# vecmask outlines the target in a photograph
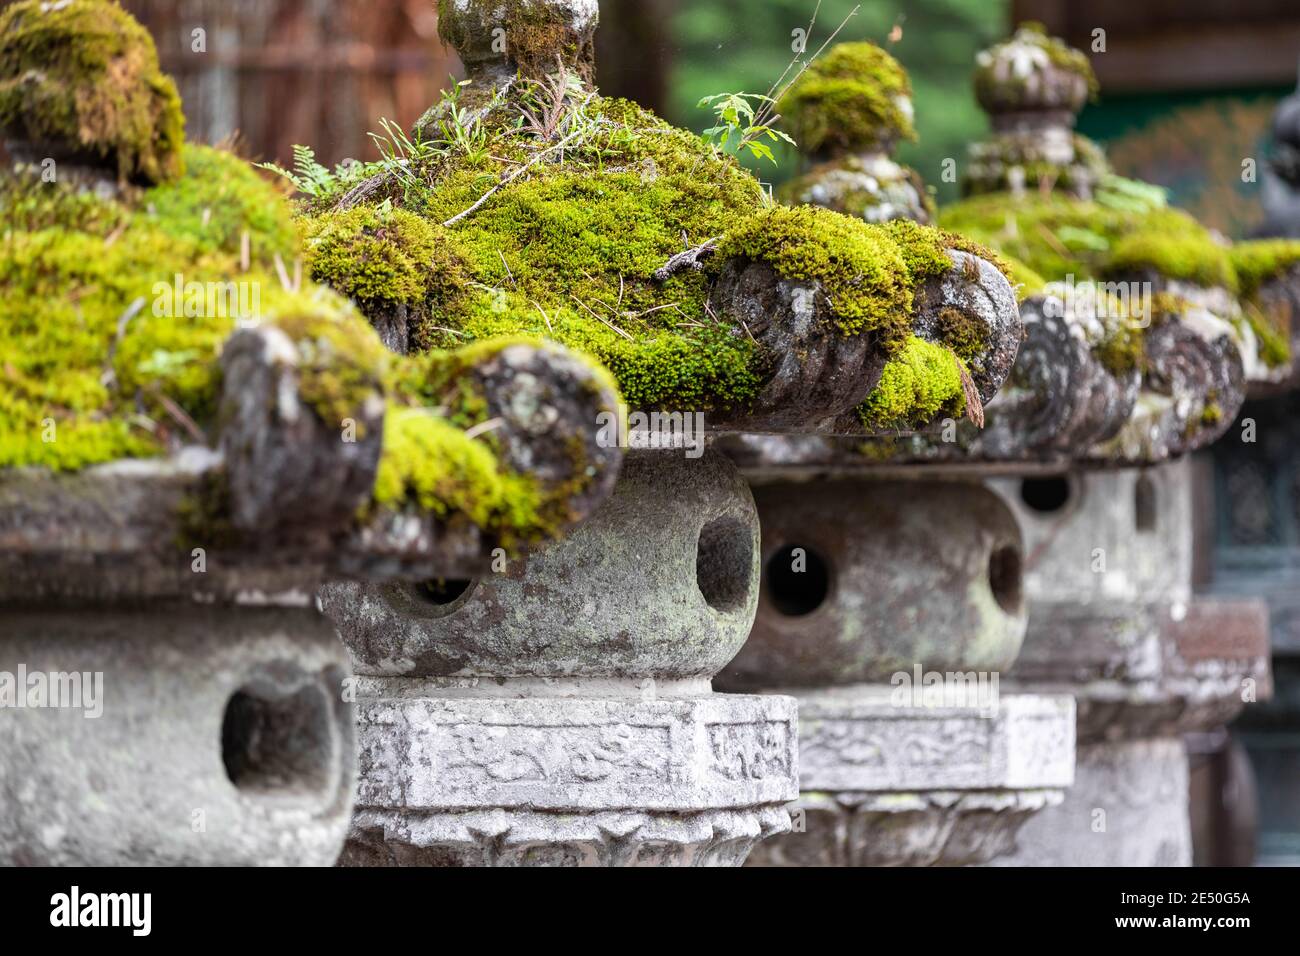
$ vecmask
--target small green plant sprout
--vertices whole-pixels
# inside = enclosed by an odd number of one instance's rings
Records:
[[[332,170],[317,162],[314,152],[309,146],[295,145],[293,149],[294,169],[290,171],[272,162],[256,164],[258,168],[272,172],[288,180],[299,192],[321,201],[326,201],[340,194],[370,174],[369,165],[355,161],[343,161]]]
[[[485,108],[477,111],[461,106],[461,96],[465,88],[472,84],[472,80],[457,81],[451,76],[449,89],[444,93],[435,123],[436,134],[429,141],[417,144],[427,152],[424,156],[411,156],[415,160],[426,159],[430,150],[435,154],[456,153],[466,156],[471,163],[480,162],[488,156],[489,134],[482,121],[483,117],[491,113],[501,105],[506,95],[506,88],[498,88]]]
[[[418,131],[413,140],[399,124],[386,118],[382,118],[378,121],[382,132],[372,132],[368,134],[381,157],[376,166],[401,185],[406,199],[423,185],[421,171],[425,163],[443,154],[445,150],[441,143],[425,140]]]
[[[777,160],[768,143],[782,141],[794,146],[798,146],[789,135],[757,119],[774,101],[772,97],[763,94],[733,93],[709,96],[700,100],[698,107],[712,109],[717,119],[717,125],[703,131],[703,138],[720,151],[736,155],[747,152],[756,159],[767,160],[776,165]]]
[[[804,59],[807,43],[800,43],[793,59],[766,94],[720,94],[703,98],[697,106],[702,109],[711,108],[717,118],[717,124],[703,133],[704,138],[720,151],[738,155],[745,151],[757,159],[767,159],[775,165],[777,161],[770,147],[770,142],[783,141],[797,147],[793,138],[775,128],[780,119],[775,106],[836,39],[848,23],[861,10],[859,5],[853,8],[815,53]],[[805,38],[811,38],[815,29],[823,0],[817,0],[809,25],[803,34]]]

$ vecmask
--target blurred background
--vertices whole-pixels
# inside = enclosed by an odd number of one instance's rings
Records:
[[[920,141],[900,151],[945,200],[956,197],[939,175],[943,158],[964,156],[965,144],[986,131],[968,82],[975,54],[1023,20],[1036,20],[1091,55],[1104,93],[1081,117],[1080,130],[1106,144],[1118,171],[1173,188],[1175,201],[1227,235],[1241,236],[1261,218],[1254,184],[1240,182],[1241,158],[1261,156],[1272,109],[1296,85],[1300,30],[1300,4],[1293,0],[864,0],[841,38],[874,40],[888,46],[912,73]],[[216,143],[238,133],[251,157],[288,164],[294,143],[311,145],[324,163],[373,158],[366,134],[383,116],[409,126],[461,67],[437,37],[436,0],[123,0],[157,38],[164,66],[180,82],[192,138]],[[807,26],[817,0],[601,0],[599,78],[603,91],[635,99],[678,124],[699,129],[710,124],[696,105],[701,96],[721,92],[765,92],[791,60],[793,31]],[[854,0],[823,0],[813,44],[819,44],[858,3]],[[796,172],[792,156],[761,172],[775,182]],[[1105,30],[1105,53],[1093,53],[1097,29]]]
[[[984,137],[987,122],[974,102],[970,80],[975,54],[1026,20],[1036,20],[1091,56],[1103,93],[1080,117],[1080,131],[1103,143],[1119,173],[1167,186],[1174,201],[1229,237],[1244,237],[1263,219],[1258,182],[1242,182],[1242,159],[1266,160],[1272,115],[1280,99],[1296,91],[1300,35],[1299,0],[864,0],[840,39],[870,39],[887,46],[911,73],[920,141],[899,152],[946,201],[957,197],[940,175],[944,159],[964,157],[967,142]],[[290,164],[293,144],[311,145],[323,163],[376,158],[366,134],[387,117],[409,127],[461,70],[454,54],[439,43],[434,0],[122,0],[155,35],[164,66],[181,85],[192,140],[237,143],[250,158]],[[1250,708],[1231,733],[1191,740],[1197,863],[1300,864],[1300,574],[1300,397],[1247,408],[1270,438],[1253,447],[1224,442],[1199,462],[1202,492],[1197,531],[1201,590],[1264,596],[1272,613],[1277,692],[1272,703]],[[598,79],[604,93],[632,98],[681,125],[699,130],[711,123],[695,103],[706,94],[767,91],[791,60],[794,31],[807,27],[817,0],[602,0]],[[857,4],[855,0],[823,0],[810,47],[815,49]],[[761,168],[763,179],[778,181],[797,172],[797,158],[786,153],[779,168]]]

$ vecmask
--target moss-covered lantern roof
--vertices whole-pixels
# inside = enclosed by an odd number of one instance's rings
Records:
[[[389,128],[385,159],[302,203],[311,277],[355,299],[392,346],[416,353],[515,335],[558,342],[592,357],[611,372],[633,410],[704,413],[709,431],[868,432],[902,421],[921,426],[991,398],[1009,367],[1021,334],[1014,296],[994,256],[972,242],[912,223],[872,225],[821,208],[782,208],[732,155],[630,103],[601,96],[584,81],[591,66],[568,39],[553,50],[556,69],[538,79],[508,46],[491,59],[473,38],[494,23],[512,35],[511,8],[487,4],[456,12],[443,35],[455,44],[474,43],[468,80],[447,93],[409,135]],[[893,359],[903,359],[916,374],[904,389],[883,373]],[[822,68],[827,81],[848,61],[834,54]],[[891,58],[877,50],[872,67],[886,73]]]
[[[291,206],[272,182],[228,151],[179,143],[179,104],[170,80],[159,75],[152,39],[116,4],[107,0],[21,1],[4,10],[0,62],[7,69],[3,97],[35,75],[46,99],[4,112],[0,133],[7,145],[51,146],[51,156],[28,153],[0,176],[0,545],[6,567],[41,552],[113,553],[156,568],[188,565],[174,559],[196,546],[231,555],[230,565],[288,564],[289,554],[317,573],[472,572],[499,546],[510,548],[553,536],[593,509],[612,487],[620,453],[598,447],[589,422],[618,408],[618,389],[603,366],[554,344],[513,336],[395,356],[349,299],[303,276],[304,248]],[[86,103],[108,114],[60,128],[41,109]],[[110,110],[83,85],[117,81]],[[381,235],[402,225],[374,211],[372,225]]]

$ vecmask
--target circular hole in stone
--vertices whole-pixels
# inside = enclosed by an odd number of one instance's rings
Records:
[[[285,681],[251,680],[232,695],[225,708],[221,736],[223,761],[228,778],[242,792],[260,796],[301,795],[320,793],[329,787],[334,748],[333,707],[323,687],[314,682],[294,691],[284,690]]]
[[[725,613],[739,610],[745,606],[750,594],[753,563],[753,536],[750,526],[733,517],[721,517],[707,524],[700,531],[697,547],[696,568],[698,588],[708,604],[716,610]]]
[[[778,612],[786,616],[797,617],[809,615],[821,607],[829,594],[830,578],[828,566],[819,553],[813,549],[799,545],[790,545],[780,549],[770,558],[766,566],[767,587],[770,600]]]
[[[1071,499],[1072,491],[1070,481],[1066,477],[1029,478],[1022,482],[1020,491],[1022,500],[1027,507],[1041,514],[1054,514],[1064,509]]]
[[[477,583],[476,579],[448,579],[438,578],[424,581],[414,586],[414,593],[423,601],[434,606],[443,607],[452,604],[466,596]]]
[[[1009,615],[1016,615],[1021,612],[1023,599],[1022,563],[1019,551],[1015,546],[1003,546],[994,550],[990,556],[989,567],[989,582],[995,599],[1001,608]]]

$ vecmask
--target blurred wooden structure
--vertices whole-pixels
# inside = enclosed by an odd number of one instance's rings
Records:
[[[1103,89],[1109,94],[1124,93],[1294,85],[1300,53],[1300,4],[1292,0],[1106,0],[1012,0],[1013,21],[1037,20],[1075,47],[1092,53],[1093,30],[1105,29],[1106,53],[1090,55]]]
[[[123,0],[123,5],[148,27],[157,41],[164,68],[175,77],[184,98],[190,139],[215,143],[238,132],[248,155],[288,163],[295,142],[312,146],[324,163],[375,156],[365,132],[376,129],[382,116],[408,126],[434,101],[460,66],[454,52],[439,42],[434,0]]]

